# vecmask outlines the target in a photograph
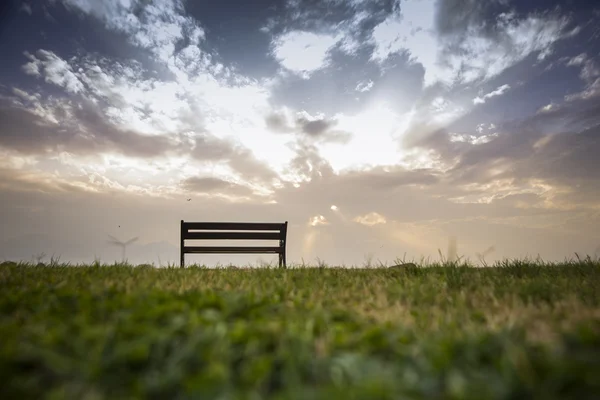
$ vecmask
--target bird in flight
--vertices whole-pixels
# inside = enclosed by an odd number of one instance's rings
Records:
[[[188,198],[187,201],[191,201],[191,198]]]

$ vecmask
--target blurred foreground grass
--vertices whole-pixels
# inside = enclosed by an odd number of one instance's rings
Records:
[[[600,264],[589,261],[549,265],[514,261],[490,269],[451,265],[426,268],[378,269],[305,268],[301,269],[228,269],[131,267],[126,265],[75,267],[56,265],[49,267],[9,263],[0,264],[0,399],[99,399],[103,398],[210,399],[334,399],[385,398],[401,399],[593,399],[600,393]]]

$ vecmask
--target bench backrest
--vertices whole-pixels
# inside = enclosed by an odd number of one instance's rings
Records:
[[[186,222],[181,219],[180,246],[180,259],[181,267],[184,268],[184,254],[213,254],[217,253],[226,254],[279,254],[279,266],[286,267],[286,254],[287,220],[283,223],[216,222]],[[278,241],[278,246],[185,246],[185,240],[274,240]]]

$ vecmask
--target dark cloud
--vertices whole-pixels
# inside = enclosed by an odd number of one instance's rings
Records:
[[[344,178],[350,185],[354,185],[378,192],[393,191],[399,190],[403,187],[413,185],[420,185],[427,186],[436,184],[439,180],[437,171],[430,169],[414,169],[410,170],[399,166],[390,168],[378,167],[365,171],[358,171],[349,172]]]
[[[500,0],[485,1],[465,0],[437,1],[435,20],[435,30],[439,47],[437,57],[440,65],[452,72],[452,85],[468,84],[474,82],[481,83],[525,62],[529,66],[548,62],[555,51],[561,49],[561,42],[581,40],[582,25],[587,23],[581,15],[563,10],[559,4],[549,8],[547,2],[543,10],[526,2],[526,6],[517,6],[515,2]]]
[[[497,16],[503,12],[509,12],[511,8],[508,1],[504,0],[479,1],[475,0],[444,0],[437,2],[435,21],[436,31],[442,36],[455,36],[464,38],[468,34],[473,34],[474,29],[477,34],[481,34],[486,37],[492,37],[497,38],[501,32],[498,29],[496,22]]]
[[[228,141],[217,138],[209,134],[203,133],[205,134],[198,134],[194,140],[194,145],[191,151],[192,157],[199,161],[218,161],[232,158],[235,154],[233,147]]]
[[[270,113],[265,119],[266,124],[269,129],[275,132],[284,133],[288,133],[293,131],[292,127],[288,125],[288,122],[284,114],[277,113]]]
[[[94,138],[97,147],[108,149],[113,149],[126,155],[135,157],[148,158],[164,155],[179,148],[169,137],[162,135],[145,135],[129,130],[120,129],[108,121],[105,115],[97,108],[91,104],[83,101],[79,106],[73,108],[73,117],[82,128],[83,133]]]
[[[600,96],[589,99],[569,102],[550,110],[540,112],[531,117],[502,124],[497,129],[497,136],[490,137],[487,143],[473,144],[463,141],[453,141],[451,133],[445,129],[440,129],[424,137],[416,146],[426,149],[432,149],[447,162],[456,164],[445,175],[443,180],[455,186],[473,184],[482,185],[500,181],[510,182],[514,185],[527,187],[533,182],[542,182],[556,188],[548,192],[548,196],[563,196],[565,190],[569,191],[568,197],[571,204],[598,204],[597,195],[600,184],[600,105]],[[566,196],[561,203],[567,205]],[[480,189],[480,194],[484,193],[486,189]]]
[[[39,154],[47,152],[55,152],[63,150],[82,155],[94,154],[100,152],[118,152],[128,156],[145,158],[159,156],[178,148],[170,139],[164,136],[149,136],[122,129],[110,123],[92,103],[85,101],[78,103],[69,100],[54,103],[52,107],[42,110],[47,115],[43,117],[38,114],[3,98],[0,102],[0,146],[28,154]]]
[[[52,139],[64,144],[72,135],[59,129],[53,124],[24,109],[15,107],[6,101],[0,101],[0,144],[5,147],[28,153],[42,152],[50,144],[54,145]]]
[[[295,133],[301,141],[306,138],[320,142],[330,142],[345,143],[351,138],[351,134],[347,132],[335,129],[337,121],[333,119],[329,119],[322,116],[315,118],[311,117],[306,112],[298,113],[292,125],[290,124],[285,114],[280,112],[273,112],[265,118],[266,127],[274,132],[281,133]]]
[[[507,29],[513,21],[533,16],[546,17],[561,15],[567,17],[573,16],[574,9],[573,4],[562,4],[555,7],[549,7],[546,1],[536,5],[536,1],[528,2],[516,2],[508,0],[492,0],[488,1],[466,0],[445,0],[437,2],[435,21],[436,32],[444,42],[446,52],[459,51],[464,40],[474,36],[489,39],[497,43],[498,47],[517,47],[507,35]],[[572,22],[570,29],[574,28],[576,24]]]
[[[300,30],[316,32],[331,32],[342,27],[346,27],[356,20],[358,14],[362,15],[358,25],[350,33],[357,38],[365,39],[371,32],[374,27],[392,13],[398,11],[398,0],[379,0],[356,2],[341,0],[296,0],[286,2],[285,8],[281,9],[280,14],[269,19],[267,25],[273,33],[279,33],[285,30]]]
[[[426,186],[433,185],[438,182],[437,172],[432,169],[418,169],[410,170],[400,166],[390,167],[377,167],[364,170],[357,170],[336,174],[327,160],[321,156],[315,145],[298,142],[296,149],[296,155],[290,162],[290,172],[310,180],[310,185],[331,185],[331,192],[340,189],[351,191],[355,188],[361,188],[364,193],[376,196],[386,193],[392,193],[412,185],[422,185]],[[358,195],[353,192],[353,196]]]
[[[249,149],[206,133],[199,133],[194,137],[182,136],[148,135],[120,128],[112,123],[96,105],[86,100],[65,100],[55,101],[45,105],[37,104],[38,114],[26,107],[20,101],[3,98],[0,102],[0,146],[26,154],[54,153],[64,151],[83,156],[114,152],[137,158],[150,158],[164,156],[168,154],[184,155],[189,154],[195,160],[201,162],[225,162],[236,172],[249,181],[268,184],[278,177],[276,173],[265,163],[257,159]]]
[[[275,18],[283,12],[286,2],[282,0],[271,0],[273,1],[249,2],[242,2],[222,1],[210,3],[206,2],[188,1],[185,6],[187,12],[198,20],[205,31],[206,41],[203,46],[213,55],[215,60],[233,68],[240,73],[255,78],[269,77],[276,73],[279,64],[269,54],[272,35],[262,30],[269,18]]]
[[[329,121],[324,119],[310,120],[300,117],[296,121],[300,128],[302,132],[311,136],[319,136],[323,134],[328,130],[335,125],[335,121]]]
[[[527,160],[527,166],[538,174],[543,179],[555,180],[564,184],[577,184],[589,181],[596,181],[600,184],[600,124],[581,132],[568,132],[554,135],[550,137],[548,143],[542,146],[533,157]]]
[[[371,60],[372,46],[365,45],[352,54],[348,54],[338,47],[331,50],[329,66],[312,73],[309,80],[296,75],[289,75],[280,79],[271,92],[270,101],[274,108],[284,105],[296,110],[304,110],[311,114],[324,113],[331,116],[337,113],[354,114],[377,101],[385,101],[399,113],[407,112],[421,96],[423,85],[424,70],[420,64],[410,63],[407,53],[395,54],[382,63]]]
[[[214,193],[238,195],[252,195],[252,190],[248,187],[217,178],[213,177],[191,177],[184,180],[181,184],[184,189],[195,193],[208,194]]]
[[[350,133],[334,129],[337,124],[337,120],[322,118],[312,119],[308,119],[304,116],[301,116],[296,119],[296,125],[300,132],[312,139],[323,142],[328,142],[347,143],[351,137]]]
[[[229,164],[234,171],[240,174],[243,179],[249,182],[269,186],[279,179],[279,175],[265,162],[259,159],[249,150],[245,148],[236,147],[229,161]]]
[[[205,32],[206,40],[203,44],[203,50],[210,52],[214,61],[220,62],[247,76],[254,78],[270,77],[277,72],[279,65],[269,52],[273,37],[294,30],[323,33],[331,33],[340,29],[347,29],[349,37],[359,42],[365,42],[376,25],[397,8],[397,0],[380,0],[354,3],[343,0],[324,1],[306,0],[295,1],[279,0],[270,0],[258,2],[243,2],[227,0],[212,4],[197,2],[186,2],[185,7],[186,12],[197,20]],[[185,46],[185,40],[180,40],[175,49]],[[360,21],[353,23],[360,13]]]
[[[0,68],[0,81],[31,90],[35,89],[30,78],[22,73],[21,66],[27,61],[23,52],[35,54],[41,47],[52,50],[55,54],[59,54],[68,60],[75,56],[94,54],[101,55],[112,63],[130,63],[133,58],[143,64],[150,73],[164,73],[164,69],[146,49],[142,49],[130,43],[127,33],[106,29],[103,22],[92,16],[79,13],[73,14],[72,9],[64,6],[63,1],[27,1],[32,11],[31,15],[25,12],[16,12],[23,2],[14,0],[0,2],[4,5],[14,3],[14,12],[10,13],[5,21],[0,24],[0,48],[2,52],[2,68]],[[106,4],[115,2],[100,2]]]
[[[290,162],[288,171],[305,179],[314,180],[319,180],[324,177],[330,177],[334,175],[332,167],[319,153],[317,147],[313,144],[309,144],[305,142],[296,142],[295,157]]]
[[[227,140],[218,138],[205,132],[204,134],[198,134],[194,141],[194,146],[191,151],[191,155],[194,160],[202,162],[221,163],[225,163],[231,167],[233,171],[239,174],[246,181],[268,185],[272,184],[279,176],[264,162],[256,158],[254,154],[248,149],[240,145],[235,144]]]

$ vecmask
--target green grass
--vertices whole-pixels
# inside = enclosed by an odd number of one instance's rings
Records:
[[[60,265],[40,266],[8,263],[0,264],[0,399],[106,399],[129,398],[178,399],[336,399],[384,398],[398,399],[592,399],[600,392],[600,264],[589,261],[549,264],[512,261],[488,269],[453,265],[395,270],[378,268],[368,269],[316,268],[290,269],[228,269],[131,267],[125,265],[76,267]]]

